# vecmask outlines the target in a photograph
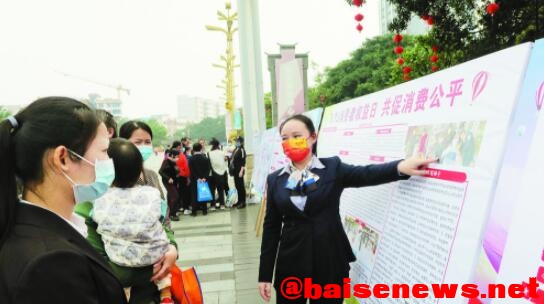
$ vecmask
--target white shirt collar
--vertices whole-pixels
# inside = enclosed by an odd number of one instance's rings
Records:
[[[26,204],[34,206],[48,211],[54,214],[65,221],[71,226],[79,233],[85,238],[87,238],[87,226],[84,218],[74,213],[71,214],[71,218],[69,220],[55,213],[48,209],[25,200],[20,199],[20,202]]]
[[[324,169],[325,167],[325,165],[314,155],[312,158],[310,165],[308,168],[309,170],[316,169]],[[290,160],[288,163],[279,174],[279,176],[283,175],[284,174],[290,174],[292,173],[291,169],[292,163]]]

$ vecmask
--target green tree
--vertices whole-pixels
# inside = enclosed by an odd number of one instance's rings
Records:
[[[152,130],[153,134],[153,139],[152,141],[154,146],[164,146],[169,144],[168,131],[166,127],[161,122],[156,119],[152,118],[153,119],[142,120],[146,123],[147,123]]]
[[[269,92],[264,94],[264,102],[266,121],[266,128],[268,129],[273,127],[272,122],[272,96],[271,92]]]
[[[443,51],[453,52],[460,50],[464,50],[462,61],[469,60],[522,42],[533,41],[544,36],[544,2],[540,0],[521,0],[511,1],[501,0],[487,1],[465,0],[414,0],[410,1],[400,0],[387,0],[396,6],[397,18],[390,24],[389,29],[393,32],[403,32],[412,16],[431,16],[434,21],[429,35],[434,42],[440,46]],[[492,15],[487,13],[486,8],[491,1],[499,5],[499,9]]]
[[[0,107],[0,121],[3,120],[11,115],[13,114],[6,109],[2,107]]]
[[[197,123],[190,124],[186,127],[184,129],[178,130],[174,133],[175,139],[179,140],[182,137],[186,136],[190,137],[194,140],[201,138],[208,140],[215,137],[217,139],[221,142],[226,141],[225,124],[225,116],[221,116],[216,118],[206,118]]]
[[[317,81],[317,85],[309,89],[309,94],[310,108],[338,103],[349,99],[381,90],[389,86],[394,85],[402,81],[393,77],[397,71],[399,74],[401,69],[395,62],[396,55],[393,51],[394,45],[392,35],[384,35],[365,41],[362,47],[352,52],[349,59],[340,62],[337,66],[330,68],[326,68],[324,72]],[[404,46],[409,47],[415,44],[415,39],[410,36],[405,36],[403,43]]]
[[[435,45],[433,39],[430,35],[422,35],[420,36],[414,36],[411,44],[406,48],[402,55],[404,62],[403,66],[397,66],[397,68],[392,69],[392,73],[388,83],[389,87],[405,81],[404,77],[403,68],[408,66],[411,70],[410,74],[410,78],[413,79],[432,73],[432,66],[436,66],[440,69],[461,63],[464,59],[465,55],[465,51],[461,50],[439,50],[436,54],[439,60],[433,63],[430,59],[435,54],[431,47]]]

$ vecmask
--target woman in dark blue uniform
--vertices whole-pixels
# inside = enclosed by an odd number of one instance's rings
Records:
[[[286,120],[280,127],[284,152],[291,161],[288,166],[269,175],[267,181],[267,200],[266,215],[264,220],[259,272],[259,291],[264,300],[270,301],[273,273],[275,267],[274,284],[276,291],[277,303],[307,303],[303,296],[294,300],[284,298],[278,289],[285,278],[295,277],[304,282],[304,278],[311,278],[313,283],[323,286],[327,284],[343,285],[343,279],[349,277],[349,263],[356,260],[343,228],[339,212],[340,197],[344,188],[355,187],[372,186],[409,178],[410,175],[423,175],[425,166],[435,161],[412,158],[378,165],[356,166],[345,164],[337,157],[319,159],[311,152],[317,141],[316,131],[311,120],[304,115],[296,115]],[[321,298],[311,303],[342,303],[343,299],[327,299]]]

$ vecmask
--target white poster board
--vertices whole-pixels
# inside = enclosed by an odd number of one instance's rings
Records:
[[[340,212],[354,252],[359,259],[351,265],[351,284],[394,284],[470,283],[481,244],[482,234],[497,180],[512,114],[524,76],[532,44],[522,44],[382,91],[329,107],[325,110],[318,147],[318,156],[322,157],[339,155],[345,163],[362,165],[387,162],[416,155],[440,158],[440,163],[432,165],[427,176],[381,186],[346,190],[343,195]],[[370,298],[358,300],[362,303],[394,303],[399,300]],[[403,303],[437,303],[435,298],[419,299],[403,299]],[[440,303],[466,303],[467,299],[440,299]]]

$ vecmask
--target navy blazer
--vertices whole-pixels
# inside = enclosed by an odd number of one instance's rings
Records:
[[[319,159],[326,168],[310,170],[321,178],[317,182],[317,188],[307,194],[307,201],[303,211],[299,210],[290,200],[291,190],[284,188],[289,174],[279,175],[281,169],[269,175],[267,181],[267,203],[263,229],[259,273],[259,282],[271,282],[275,265],[274,286],[278,286],[286,277],[312,278],[314,283],[324,284],[333,283],[341,284],[343,279],[349,272],[349,263],[356,260],[346,234],[343,228],[339,212],[340,196],[345,188],[354,187],[372,186],[409,178],[409,176],[400,176],[397,167],[400,161],[396,161],[378,165],[356,166],[345,164],[337,157]]]
[[[21,304],[42,303],[121,304],[126,303],[126,298],[121,284],[104,260],[88,242],[85,238],[65,221],[49,211],[35,206],[22,203],[17,205],[15,223],[6,241],[0,250],[0,304]]]

